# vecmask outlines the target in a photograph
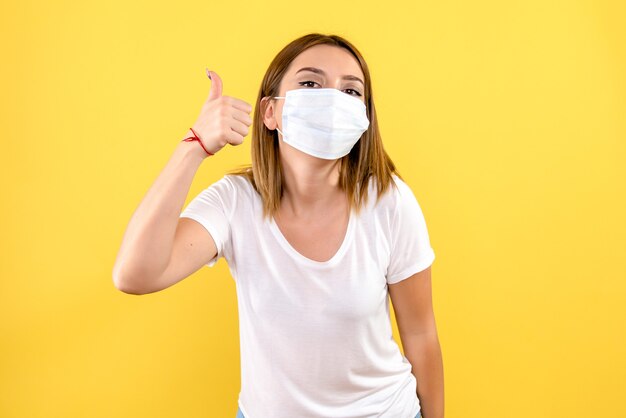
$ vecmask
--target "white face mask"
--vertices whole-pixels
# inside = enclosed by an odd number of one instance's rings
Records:
[[[285,97],[273,97],[279,99],[284,98],[285,102],[282,111],[282,124],[284,132],[277,128],[283,137],[283,141],[303,152],[322,159],[337,159],[347,155],[369,126],[365,104],[360,100],[334,88],[305,88],[286,91]]]

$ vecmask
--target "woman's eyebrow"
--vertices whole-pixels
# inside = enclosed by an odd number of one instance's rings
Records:
[[[314,67],[303,67],[298,70],[295,74],[296,74],[302,71],[309,71],[320,74],[325,75],[324,71],[318,68]],[[342,77],[342,79],[358,81],[362,84],[364,85],[364,83],[360,78],[353,75],[346,75]]]

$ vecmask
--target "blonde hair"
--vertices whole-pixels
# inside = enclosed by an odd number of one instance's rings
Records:
[[[397,187],[392,178],[392,173],[402,179],[391,159],[384,149],[377,121],[369,71],[363,56],[349,41],[337,35],[326,35],[318,33],[310,33],[294,40],[283,48],[272,61],[262,81],[256,103],[261,105],[255,107],[251,143],[251,164],[235,169],[227,174],[245,176],[260,195],[263,203],[263,217],[274,216],[280,205],[283,191],[283,182],[282,169],[279,156],[279,139],[276,130],[270,130],[264,125],[263,116],[267,102],[260,100],[267,96],[277,96],[282,79],[290,63],[303,51],[315,45],[327,44],[345,48],[357,59],[364,75],[364,100],[370,125],[348,154],[340,159],[339,187],[346,193],[352,209],[358,213],[367,200],[369,183],[372,177],[376,182],[379,199],[390,186]]]

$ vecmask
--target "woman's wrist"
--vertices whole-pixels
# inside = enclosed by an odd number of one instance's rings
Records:
[[[214,154],[207,150],[206,146],[205,145],[202,141],[200,137],[195,130],[191,127],[188,132],[190,131],[191,135],[181,141],[188,142],[197,142],[204,151],[208,157],[209,156],[215,155]]]
[[[195,136],[190,128],[183,138],[179,142],[177,148],[177,152],[179,152],[188,158],[201,161],[209,156],[200,144],[196,141],[184,141],[184,139]]]

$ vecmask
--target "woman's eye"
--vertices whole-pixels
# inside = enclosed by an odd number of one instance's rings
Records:
[[[298,83],[301,86],[307,85],[307,86],[305,87],[313,87],[312,85],[308,85],[309,84],[309,83],[314,84],[319,84],[313,81],[303,81]],[[353,89],[345,89],[351,91],[354,93],[347,93],[350,95],[357,96],[361,96],[361,93]]]
[[[356,92],[356,96],[362,96],[360,95],[362,94],[357,91],[353,89],[348,89],[346,90],[350,90],[354,92],[355,94]],[[351,95],[353,95],[352,93]]]
[[[301,86],[306,84],[309,83],[318,84],[312,81],[302,81],[304,82],[300,82],[297,84],[301,85]],[[309,86],[312,87],[314,86]],[[307,87],[309,87],[308,85]]]

